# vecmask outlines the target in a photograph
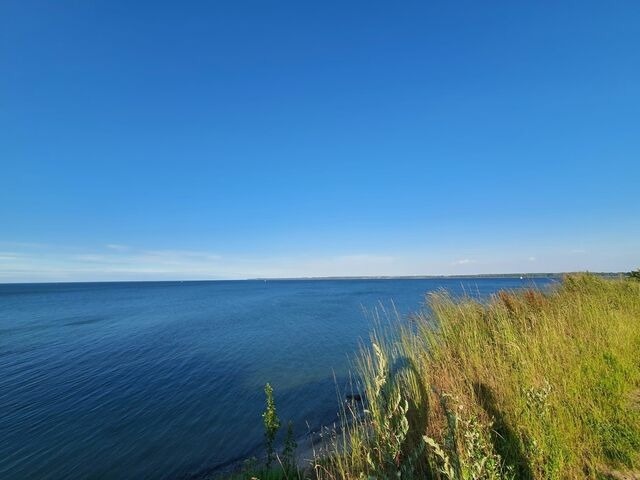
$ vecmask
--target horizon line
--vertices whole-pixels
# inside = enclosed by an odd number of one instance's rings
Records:
[[[356,276],[310,276],[288,277],[260,277],[207,279],[167,280],[99,280],[95,281],[89,280],[67,281],[62,280],[42,282],[0,282],[0,285],[38,285],[61,284],[85,284],[108,283],[183,283],[206,282],[255,281],[292,281],[313,280],[317,281],[328,280],[397,280],[453,278],[503,278],[520,277],[524,278],[559,277],[571,274],[588,273],[596,275],[613,276],[624,275],[628,272],[621,271],[604,271],[598,272],[586,270],[576,271],[544,272],[532,272],[522,273],[516,272],[500,273],[454,274],[402,275],[378,275]]]

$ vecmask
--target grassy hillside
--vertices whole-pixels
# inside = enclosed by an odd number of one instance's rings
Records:
[[[336,438],[328,455],[315,467],[319,478],[431,478],[480,479],[521,478],[525,479],[586,478],[632,478],[640,458],[640,282],[628,279],[608,280],[588,275],[567,276],[560,287],[547,294],[533,291],[499,293],[486,305],[473,300],[454,301],[444,293],[429,296],[430,313],[424,313],[392,338],[373,335],[371,347],[362,350],[359,365],[366,401],[364,415],[358,415],[355,408],[346,408],[345,421],[353,417],[342,439]]]
[[[280,468],[243,475],[262,478],[374,479],[528,479],[639,478],[640,454],[640,281],[629,279],[607,279],[585,274],[566,276],[561,285],[546,294],[538,291],[500,292],[485,304],[471,299],[453,300],[445,292],[428,296],[429,308],[391,335],[373,334],[370,345],[362,349],[358,363],[363,403],[346,403],[343,412],[343,426],[320,445],[311,468],[301,471]]]

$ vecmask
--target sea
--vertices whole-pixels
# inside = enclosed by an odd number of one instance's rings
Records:
[[[298,438],[336,421],[343,391],[350,384],[355,356],[378,319],[398,315],[403,322],[424,308],[427,293],[446,289],[453,296],[467,295],[484,300],[499,289],[546,288],[557,280],[549,278],[524,279],[518,276],[491,278],[248,280],[244,281],[0,284],[0,477],[4,479],[187,479],[221,471],[248,458],[261,455],[263,436],[264,385],[268,382],[273,386],[278,415],[284,423],[291,421]]]

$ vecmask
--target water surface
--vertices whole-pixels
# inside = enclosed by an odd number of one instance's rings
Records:
[[[338,407],[334,376],[342,383],[349,372],[349,359],[371,329],[371,318],[362,312],[392,302],[402,315],[420,309],[426,292],[444,288],[455,294],[487,295],[499,289],[530,286],[532,281],[515,278],[478,278],[466,279],[323,280],[45,284],[0,285],[0,479],[157,479],[174,478],[219,467],[257,453],[262,441],[263,384],[268,381],[274,386],[280,418],[293,420],[299,435],[335,420]],[[537,286],[547,285],[552,279],[535,279]]]

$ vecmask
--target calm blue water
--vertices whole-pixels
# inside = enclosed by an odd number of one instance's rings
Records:
[[[0,479],[155,479],[174,478],[224,465],[255,453],[262,441],[263,384],[268,381],[274,386],[280,418],[294,420],[298,435],[334,420],[338,409],[334,371],[339,383],[348,376],[349,357],[356,351],[359,339],[366,339],[372,322],[362,311],[393,300],[401,314],[419,310],[426,292],[445,287],[455,294],[463,292],[485,296],[501,288],[517,288],[532,282],[515,278],[486,279],[253,281],[0,285]],[[544,286],[552,280],[536,279],[537,286]]]

